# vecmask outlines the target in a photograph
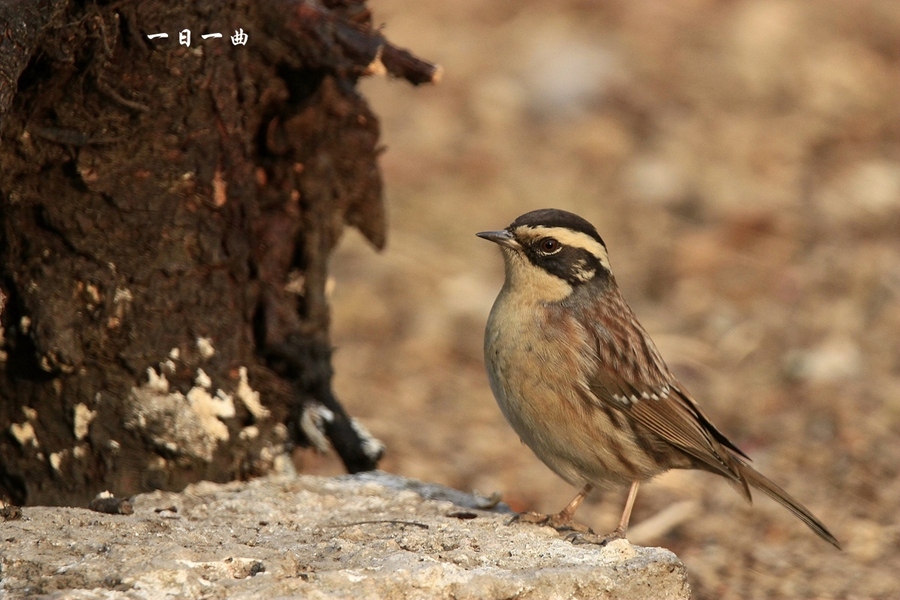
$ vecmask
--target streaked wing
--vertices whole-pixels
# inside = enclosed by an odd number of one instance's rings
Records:
[[[718,473],[743,483],[738,466],[726,448],[745,458],[745,454],[716,429],[699,407],[684,390],[665,364],[650,338],[638,323],[620,295],[614,293],[610,300],[619,306],[611,306],[606,314],[623,315],[613,322],[593,323],[585,328],[596,353],[595,367],[588,378],[588,386],[598,402],[609,403],[664,441],[673,445]]]

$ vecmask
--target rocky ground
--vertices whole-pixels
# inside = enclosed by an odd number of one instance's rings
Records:
[[[404,600],[448,597],[484,600],[508,598],[653,599],[689,599],[685,568],[671,552],[657,548],[640,548],[620,539],[605,547],[569,544],[552,529],[522,524],[506,525],[510,510],[503,505],[489,510],[487,499],[383,473],[335,478],[277,477],[224,485],[205,483],[190,486],[181,494],[157,492],[134,497],[132,515],[109,515],[78,508],[24,507],[19,518],[0,524],[4,543],[0,553],[0,597],[94,600],[159,600],[169,598],[371,598]]]
[[[575,494],[520,445],[495,406],[484,375],[481,354],[483,324],[503,276],[498,251],[473,233],[504,226],[526,210],[551,206],[577,211],[596,224],[610,248],[612,263],[624,292],[674,370],[724,431],[755,459],[755,465],[800,498],[831,527],[846,549],[836,552],[767,498],[748,506],[720,479],[699,473],[673,473],[641,489],[632,541],[669,547],[684,560],[698,598],[892,598],[900,596],[900,519],[900,227],[900,4],[890,0],[864,2],[781,0],[596,0],[407,3],[381,0],[371,6],[393,40],[445,66],[442,85],[413,92],[399,82],[367,81],[363,88],[383,122],[390,236],[386,252],[377,255],[350,233],[333,261],[337,389],[345,403],[389,446],[384,469],[481,493],[500,491],[514,509],[557,510]],[[596,529],[614,527],[624,491],[593,496],[579,515]],[[310,472],[340,472],[332,460],[302,454],[301,465]]]

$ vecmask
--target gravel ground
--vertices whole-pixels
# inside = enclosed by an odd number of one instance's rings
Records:
[[[497,248],[473,236],[476,231],[499,228],[529,209],[557,206],[580,213],[599,227],[624,293],[670,364],[720,427],[755,459],[755,465],[807,504],[844,543],[844,553],[827,546],[776,504],[761,497],[751,508],[723,480],[701,473],[670,473],[643,488],[635,511],[632,541],[669,547],[686,562],[696,598],[895,598],[900,596],[900,475],[900,3],[784,0],[616,0],[408,2],[381,0],[372,6],[393,41],[445,66],[445,79],[439,87],[414,90],[397,81],[369,80],[363,88],[383,122],[390,235],[388,250],[375,255],[356,234],[348,234],[333,262],[337,390],[349,409],[389,446],[383,469],[484,494],[499,490],[514,509],[558,510],[575,494],[521,445],[496,408],[483,373],[482,327],[503,275]],[[626,491],[592,495],[579,516],[597,530],[613,528]],[[297,457],[307,472],[340,472],[335,460],[304,454]]]

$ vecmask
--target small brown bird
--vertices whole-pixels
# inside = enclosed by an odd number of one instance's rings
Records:
[[[484,351],[490,385],[504,415],[520,437],[546,465],[581,492],[560,512],[541,520],[560,529],[571,526],[576,509],[595,485],[631,485],[619,527],[604,540],[625,536],[639,484],[671,469],[700,469],[726,477],[750,500],[750,486],[757,488],[787,508],[824,539],[840,549],[838,541],[812,513],[781,488],[747,464],[748,457],[719,431],[671,372],[622,295],[610,269],[606,245],[590,223],[571,212],[546,208],[521,215],[504,230],[481,232],[476,235],[500,245],[504,258],[506,278],[487,321]]]

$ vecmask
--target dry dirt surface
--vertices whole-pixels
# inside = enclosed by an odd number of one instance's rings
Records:
[[[503,275],[497,248],[473,236],[478,231],[503,227],[520,214],[539,207],[567,208],[593,221],[605,239],[623,292],[673,368],[723,431],[756,460],[754,464],[807,504],[842,540],[844,552],[829,547],[773,502],[761,497],[750,507],[722,479],[699,473],[671,473],[642,488],[634,516],[633,542],[668,547],[686,562],[696,598],[900,598],[900,285],[900,3],[892,0],[806,2],[802,0],[615,0],[406,2],[381,0],[371,7],[392,39],[444,65],[442,85],[413,93],[397,82],[368,81],[363,89],[383,121],[389,240],[380,256],[355,234],[348,234],[332,262],[336,388],[343,400],[388,447],[383,469],[480,493],[499,491],[514,509],[558,510],[575,494],[519,443],[496,407],[484,376],[481,349],[484,322]],[[598,531],[613,528],[626,490],[592,495],[579,515]],[[302,455],[307,472],[339,472],[340,466],[328,459]]]

